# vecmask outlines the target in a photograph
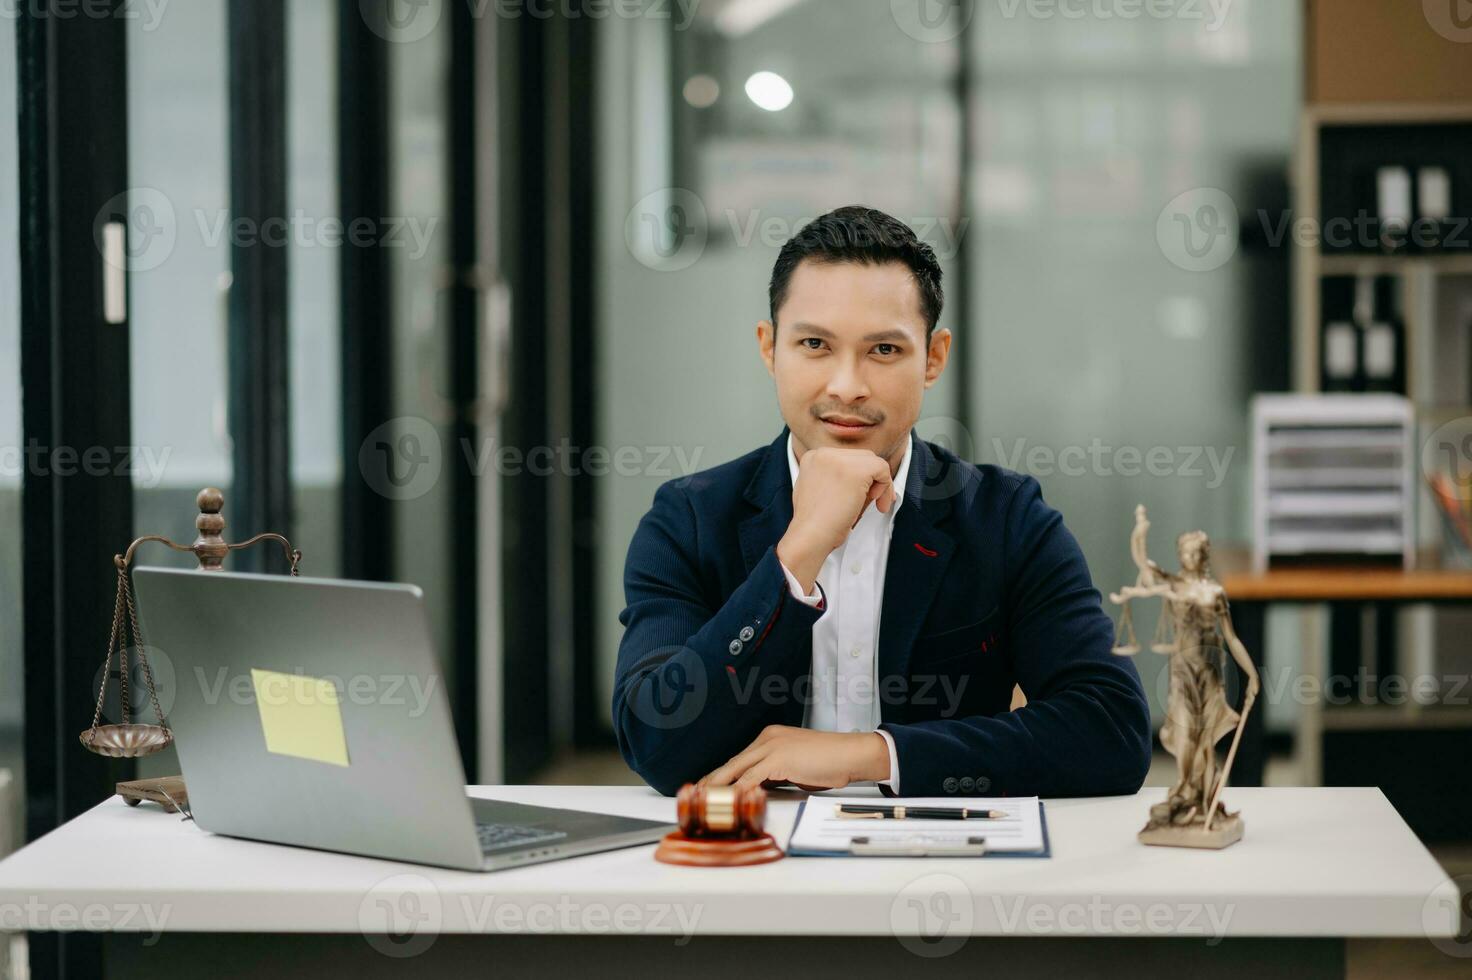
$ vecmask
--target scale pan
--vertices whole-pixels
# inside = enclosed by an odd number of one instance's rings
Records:
[[[86,748],[101,755],[123,758],[144,756],[161,750],[172,742],[172,732],[158,725],[132,724],[114,724],[95,727],[80,734],[79,739]]]

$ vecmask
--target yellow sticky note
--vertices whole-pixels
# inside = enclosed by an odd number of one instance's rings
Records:
[[[251,675],[267,750],[272,753],[344,766],[349,765],[344,731],[336,687],[331,681],[298,674],[289,674],[252,668]]]

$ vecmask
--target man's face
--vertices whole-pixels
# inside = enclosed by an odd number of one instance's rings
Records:
[[[775,380],[780,410],[794,437],[794,451],[800,458],[805,449],[825,446],[869,449],[897,468],[905,450],[908,433],[918,418],[925,390],[938,379],[946,363],[951,339],[949,330],[937,328],[928,344],[919,288],[910,269],[900,262],[872,265],[846,262],[823,263],[802,261],[791,276],[785,302],[777,312],[778,328],[765,321],[757,327],[763,359]]]

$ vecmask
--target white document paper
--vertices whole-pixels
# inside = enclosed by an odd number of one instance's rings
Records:
[[[854,837],[867,837],[872,844],[905,844],[918,843],[948,846],[965,844],[968,838],[984,836],[987,853],[1040,852],[1045,848],[1040,798],[916,798],[876,799],[872,797],[835,797],[814,795],[808,798],[787,847],[794,851],[848,852]],[[840,804],[987,809],[1002,811],[1008,816],[988,819],[888,819],[837,817],[835,808]]]

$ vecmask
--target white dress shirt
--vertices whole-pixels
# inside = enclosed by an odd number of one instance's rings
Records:
[[[898,759],[892,736],[878,728],[881,718],[877,671],[877,649],[889,547],[894,520],[903,499],[913,440],[907,433],[905,452],[892,482],[896,500],[887,514],[879,511],[876,502],[869,503],[843,545],[829,555],[819,571],[813,593],[806,595],[790,570],[783,566],[793,598],[815,607],[826,602],[822,616],[812,626],[811,701],[805,705],[803,727],[821,731],[856,732],[876,731],[887,742],[890,760],[890,778],[880,782],[894,792],[899,793]],[[798,482],[800,470],[789,432],[787,454],[793,486]]]

